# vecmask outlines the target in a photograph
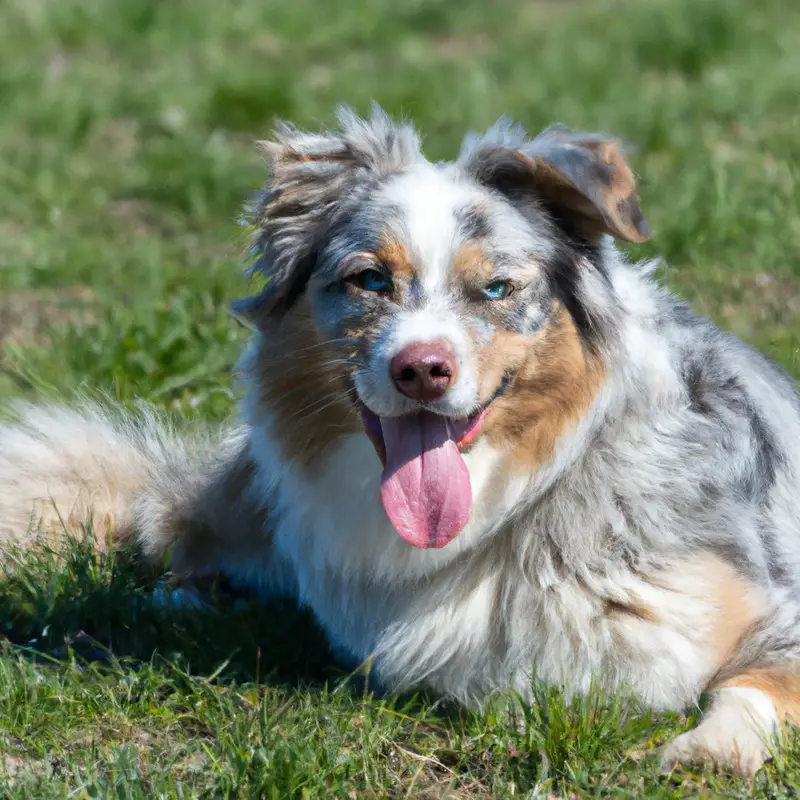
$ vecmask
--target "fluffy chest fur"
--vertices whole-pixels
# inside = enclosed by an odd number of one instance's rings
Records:
[[[343,111],[340,131],[312,135],[285,124],[264,147],[271,175],[252,212],[255,269],[268,279],[261,294],[236,305],[257,331],[242,366],[247,391],[241,427],[214,439],[183,439],[148,416],[117,419],[100,410],[23,409],[18,423],[0,425],[0,538],[30,538],[31,508],[61,507],[67,526],[92,520],[97,531],[132,540],[145,556],[186,579],[220,573],[265,595],[290,594],[312,610],[335,650],[353,665],[368,661],[371,675],[390,689],[423,688],[472,704],[505,687],[529,695],[532,675],[578,693],[593,683],[610,690],[628,689],[650,706],[679,709],[710,689],[716,698],[703,724],[672,742],[663,763],[707,758],[752,775],[768,755],[765,740],[786,719],[800,720],[800,448],[800,397],[782,371],[672,298],[651,279],[652,265],[628,265],[611,239],[639,243],[649,238],[631,171],[616,140],[553,126],[533,138],[503,121],[482,137],[467,137],[457,161],[442,166],[424,159],[416,132],[376,111],[368,121]]]
[[[294,574],[299,601],[313,609],[336,651],[353,666],[368,662],[373,678],[393,689],[423,685],[464,702],[479,702],[500,685],[528,694],[533,673],[570,691],[585,691],[593,681],[611,690],[634,687],[641,700],[655,707],[676,707],[692,700],[715,669],[724,642],[717,641],[718,605],[728,581],[735,591],[742,581],[713,557],[680,564],[657,551],[634,566],[611,527],[621,525],[618,508],[599,503],[601,494],[585,485],[586,502],[599,499],[593,509],[576,500],[586,465],[586,443],[612,400],[601,393],[594,408],[563,436],[547,470],[525,475],[509,468],[507,454],[482,441],[465,456],[473,486],[474,512],[466,529],[449,547],[439,550],[419,550],[399,537],[386,516],[379,495],[381,465],[363,433],[346,436],[308,473],[286,458],[268,409],[254,402],[246,407],[251,427],[251,454],[258,466],[256,482],[264,496],[272,497],[271,516],[275,546]],[[737,609],[766,603],[747,588]],[[632,548],[642,549],[642,541],[629,541]]]

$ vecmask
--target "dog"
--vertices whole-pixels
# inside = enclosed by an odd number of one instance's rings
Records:
[[[762,766],[785,723],[800,719],[800,396],[781,369],[671,296],[653,277],[656,262],[629,263],[614,242],[644,243],[650,237],[624,150],[617,139],[551,126],[533,138],[503,119],[483,135],[468,135],[455,162],[430,163],[411,123],[393,121],[376,106],[366,119],[344,108],[333,132],[310,133],[282,123],[264,149],[269,180],[247,211],[254,235],[252,271],[267,277],[263,290],[233,307],[253,332],[238,373],[244,390],[239,423],[218,433],[180,434],[147,410],[126,415],[99,405],[25,405],[0,430],[0,540],[23,546],[50,532],[90,525],[100,544],[110,537],[187,580],[216,574],[265,598],[289,596],[311,609],[337,654],[350,663],[370,662],[373,677],[390,690],[422,689],[473,707],[503,688],[530,698],[532,675],[575,694],[596,685],[609,692],[628,690],[653,709],[683,710],[707,692],[712,702],[698,726],[667,744],[663,767],[708,759],[722,769],[752,775]]]

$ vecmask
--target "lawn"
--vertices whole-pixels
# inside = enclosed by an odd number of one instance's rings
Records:
[[[703,311],[800,375],[800,4],[793,0],[263,0],[4,0],[0,5],[0,400],[42,392],[63,395],[99,388],[127,403],[141,396],[196,426],[226,419],[237,401],[227,380],[245,333],[227,314],[226,302],[246,292],[237,219],[243,197],[263,180],[263,167],[254,144],[278,115],[312,127],[330,122],[336,102],[365,111],[371,98],[419,123],[431,158],[454,156],[462,134],[509,112],[534,131],[553,121],[619,135],[638,146],[633,158],[654,239],[636,254],[664,256],[663,280]],[[800,782],[800,740],[750,783],[699,772],[658,778],[655,751],[693,717],[641,717],[603,696],[568,703],[554,690],[539,688],[534,706],[513,705],[516,722],[500,707],[476,714],[438,706],[425,697],[377,698],[336,669],[310,618],[290,607],[260,608],[246,599],[220,596],[204,615],[166,610],[150,603],[150,581],[123,557],[100,557],[76,543],[63,559],[42,551],[17,557],[0,580],[0,785],[3,797],[377,797],[408,798],[796,796]]]

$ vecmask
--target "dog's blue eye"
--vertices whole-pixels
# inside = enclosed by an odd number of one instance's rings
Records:
[[[378,270],[369,269],[358,273],[350,278],[349,280],[365,291],[383,294],[391,292],[392,286],[391,280]]]
[[[486,297],[491,300],[499,300],[504,299],[510,295],[513,289],[513,287],[510,281],[502,280],[497,280],[486,285],[483,290]]]

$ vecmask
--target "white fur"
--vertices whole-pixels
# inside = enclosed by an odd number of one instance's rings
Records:
[[[408,240],[413,243],[413,255],[419,266],[421,287],[425,297],[447,296],[448,292],[449,268],[458,234],[455,210],[480,196],[468,183],[454,182],[448,174],[424,162],[390,182],[384,191],[385,198],[397,208],[402,216]]]
[[[708,761],[746,775],[754,775],[769,756],[779,729],[779,722],[774,703],[766,693],[754,688],[729,687],[717,690],[711,708],[706,714],[699,726],[679,736],[666,747],[662,759],[662,769],[669,772],[676,764]]]
[[[419,310],[398,314],[393,325],[374,347],[371,363],[368,370],[359,370],[355,380],[360,399],[375,413],[381,416],[397,416],[418,411],[418,404],[400,394],[388,378],[392,359],[410,344],[427,343],[441,339],[451,345],[456,359],[456,379],[444,397],[427,405],[430,410],[451,418],[466,418],[477,409],[479,401],[476,367],[470,339],[461,322],[446,306],[434,299]]]
[[[501,454],[482,440],[464,457],[470,472],[474,501],[470,524],[447,548],[431,551],[409,547],[391,527],[379,499],[380,464],[369,441],[362,435],[350,436],[321,461],[313,476],[306,476],[284,459],[261,407],[250,405],[254,456],[263,469],[265,493],[277,490],[276,545],[297,573],[300,600],[314,609],[335,643],[361,660],[371,653],[378,661],[382,677],[395,687],[430,681],[442,692],[467,700],[480,696],[477,686],[509,684],[528,695],[532,664],[540,677],[575,691],[587,690],[593,680],[612,690],[633,686],[640,698],[652,706],[670,709],[691,701],[715,667],[708,645],[716,618],[703,569],[687,565],[668,569],[659,587],[629,571],[614,571],[601,579],[565,580],[541,568],[533,584],[516,572],[495,574],[479,558],[476,574],[461,569],[457,587],[442,572],[461,557],[475,552],[486,538],[510,520],[524,497],[548,490],[547,475],[562,472],[578,454],[584,425],[592,425],[593,413],[564,438],[552,466],[536,480],[504,475]],[[509,624],[522,626],[513,638],[525,644],[498,661],[476,662],[465,673],[458,657],[462,652],[491,652],[499,612]],[[659,624],[632,618],[618,622],[604,620],[603,597],[658,609]],[[411,580],[436,577],[436,582],[416,587],[400,609],[387,601]],[[536,558],[536,538],[528,542],[533,553],[520,549],[519,558]],[[622,641],[630,657],[620,662],[617,653]],[[597,413],[609,402],[603,394],[596,399]],[[487,602],[486,597],[503,598],[500,607]]]
[[[130,496],[145,485],[151,461],[163,461],[171,434],[160,426],[146,413],[136,422],[127,423],[111,416],[98,406],[87,404],[80,410],[19,404],[13,411],[18,422],[0,423],[0,542],[21,541],[30,536],[32,529],[48,534],[68,526],[74,530],[97,523],[97,533],[106,526],[101,523],[103,511],[122,525],[129,517]],[[176,443],[177,452],[185,454],[183,444]],[[99,519],[94,510],[102,510]]]
[[[376,678],[390,688],[424,688],[478,706],[495,690],[512,687],[530,699],[532,673],[575,694],[595,683],[611,691],[628,691],[655,708],[681,709],[728,677],[767,664],[791,671],[800,659],[800,528],[796,480],[800,470],[800,401],[788,378],[740,343],[676,305],[651,279],[652,265],[630,266],[606,238],[597,253],[551,264],[545,281],[543,260],[572,246],[538,202],[484,189],[458,168],[436,169],[417,158],[417,138],[408,126],[396,129],[380,114],[371,123],[345,117],[340,135],[305,138],[289,127],[268,149],[278,181],[305,190],[305,199],[268,189],[261,200],[261,268],[271,280],[251,313],[265,333],[286,309],[328,216],[341,220],[343,198],[376,205],[360,222],[376,222],[391,204],[405,227],[421,286],[413,308],[397,309],[355,385],[362,400],[381,415],[411,410],[389,384],[388,363],[410,341],[446,337],[458,352],[460,375],[450,396],[436,410],[457,417],[474,410],[477,377],[467,302],[449,291],[448,272],[457,238],[456,209],[472,198],[484,201],[506,265],[524,262],[551,302],[566,296],[583,314],[583,334],[602,359],[604,378],[590,405],[560,431],[552,452],[535,466],[514,457],[513,448],[479,438],[464,456],[474,495],[469,524],[442,550],[415,549],[394,532],[380,502],[381,464],[363,432],[332,437],[314,458],[298,463],[265,396],[254,345],[242,365],[249,384],[241,427],[218,440],[185,441],[147,418],[117,421],[101,410],[24,409],[17,423],[0,426],[0,538],[25,540],[31,508],[44,500],[99,522],[113,516],[153,561],[174,552],[174,568],[198,572],[221,569],[235,582],[266,594],[288,592],[311,609],[337,651],[357,662],[373,659]],[[753,689],[724,688],[700,727],[675,741],[664,763],[708,754],[719,763],[751,774],[766,757],[764,740],[779,723],[770,697]],[[590,147],[576,166],[582,140],[552,129],[527,152],[570,170],[570,180],[597,180]],[[521,147],[519,130],[500,126],[486,141],[467,147],[470,160],[485,146]],[[606,197],[607,183],[586,192],[585,199]],[[526,163],[511,154],[504,167],[524,171]],[[330,152],[331,160],[296,157]]]
[[[389,521],[380,500],[381,464],[371,443],[361,434],[347,437],[323,459],[311,479],[284,457],[283,451],[272,434],[271,425],[260,407],[246,404],[244,413],[253,413],[256,422],[250,450],[261,468],[258,473],[264,494],[276,494],[277,511],[284,519],[276,532],[276,544],[293,564],[303,564],[298,574],[302,597],[320,587],[318,576],[331,566],[342,575],[371,573],[376,581],[392,582],[429,575],[472,548],[486,531],[486,523],[497,525],[503,520],[497,509],[501,498],[491,483],[501,456],[482,440],[464,458],[470,473],[473,498],[472,519],[465,529],[448,547],[437,550],[423,550],[409,546],[399,537]],[[513,481],[503,488],[506,508],[512,510],[524,488],[524,482]],[[307,503],[308,492],[313,492],[318,502]],[[341,497],[350,497],[358,502],[339,503]]]
[[[387,184],[382,193],[382,201],[391,204],[403,221],[403,238],[413,244],[412,257],[418,268],[419,283],[415,288],[419,308],[399,314],[374,348],[369,368],[356,373],[356,384],[361,400],[375,413],[382,416],[397,416],[417,410],[417,404],[400,394],[387,378],[392,359],[407,345],[443,339],[453,347],[458,369],[456,381],[443,399],[430,404],[430,409],[447,417],[468,417],[478,406],[478,384],[470,337],[463,324],[451,310],[449,282],[451,261],[459,238],[456,212],[472,200],[480,199],[478,193],[467,183],[453,181],[451,175],[423,162]]]

